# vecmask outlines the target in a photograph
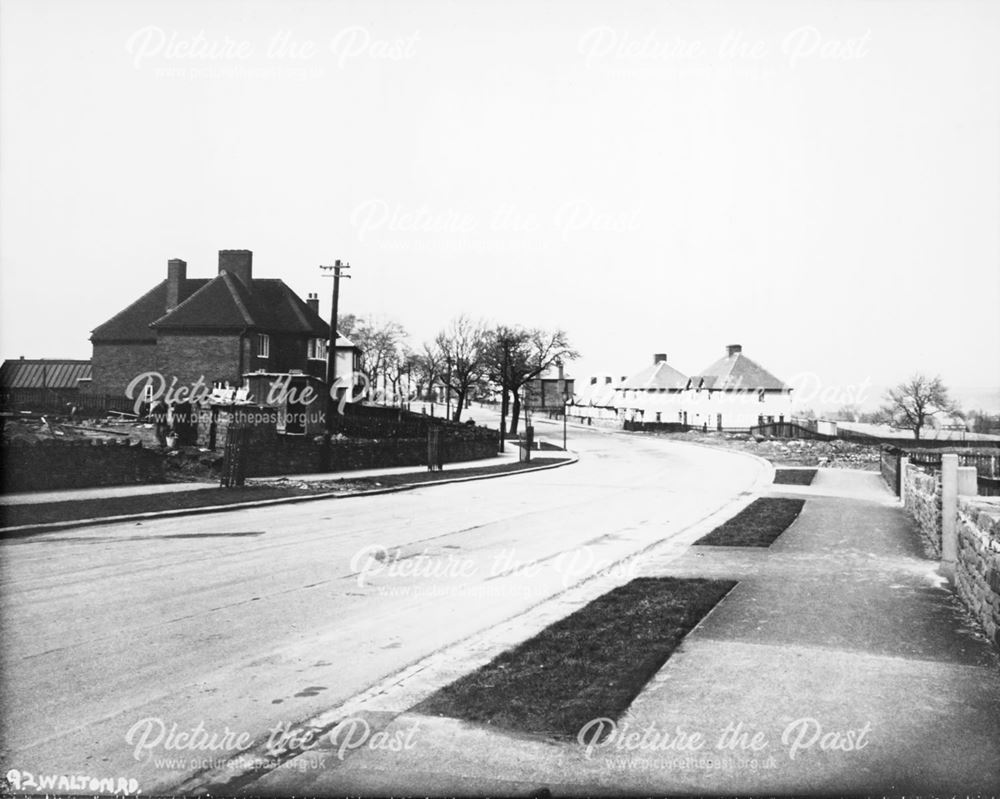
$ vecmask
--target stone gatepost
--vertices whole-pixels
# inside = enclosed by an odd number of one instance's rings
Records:
[[[947,578],[954,584],[958,548],[957,539],[958,458],[958,454],[942,454],[941,475],[941,519],[942,547],[941,551],[942,571]]]
[[[958,467],[957,482],[957,492],[959,496],[978,496],[978,477],[976,467],[962,467]]]
[[[904,455],[899,458],[898,466],[899,494],[902,505],[905,509],[907,506],[907,471],[909,464],[909,457]]]

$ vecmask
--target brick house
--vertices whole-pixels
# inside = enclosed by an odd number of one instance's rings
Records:
[[[251,250],[220,250],[217,275],[210,278],[188,278],[186,261],[169,259],[166,278],[91,333],[93,347],[91,392],[122,395],[131,381],[144,372],[159,372],[169,384],[175,377],[178,386],[194,386],[200,378],[206,387],[240,387],[248,373],[300,373],[324,378],[329,325],[319,316],[316,294],[304,301],[280,279],[254,278]],[[358,351],[348,339],[337,337],[338,376],[356,370]]]
[[[550,410],[557,409],[561,411],[563,407],[564,399],[573,400],[575,380],[565,372],[562,363],[551,367],[538,376],[527,382],[525,388],[530,406],[533,410],[545,409]]]

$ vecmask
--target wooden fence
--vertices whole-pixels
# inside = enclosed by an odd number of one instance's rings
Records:
[[[941,470],[943,449],[918,449],[902,448],[888,445],[882,447],[880,467],[883,478],[896,495],[900,496],[900,462],[902,457],[908,457],[910,465],[934,472]],[[975,467],[977,471],[978,494],[982,496],[1000,496],[1000,452],[966,451],[955,452],[953,447],[953,453],[958,455],[959,465],[965,467]]]
[[[78,415],[101,414],[112,412],[134,414],[135,401],[120,395],[94,395],[82,393],[75,390],[61,390],[41,388],[10,388],[0,390],[0,407],[5,411],[25,410],[69,415],[71,408],[75,407]]]

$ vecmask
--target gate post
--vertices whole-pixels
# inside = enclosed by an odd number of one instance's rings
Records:
[[[435,425],[428,428],[428,453],[427,462],[429,471],[443,471],[443,460],[441,428]]]
[[[957,527],[958,465],[958,454],[942,454],[941,470],[942,490],[941,524],[942,536],[942,544],[941,557],[943,571],[950,581],[954,581],[955,568],[957,560]]]

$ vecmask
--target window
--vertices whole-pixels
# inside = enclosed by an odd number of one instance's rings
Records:
[[[270,340],[269,334],[258,334],[258,342],[257,351],[258,349],[257,357],[262,358],[269,358]]]
[[[327,340],[320,338],[314,338],[309,340],[308,345],[308,352],[307,357],[312,360],[326,360],[327,354]]]

